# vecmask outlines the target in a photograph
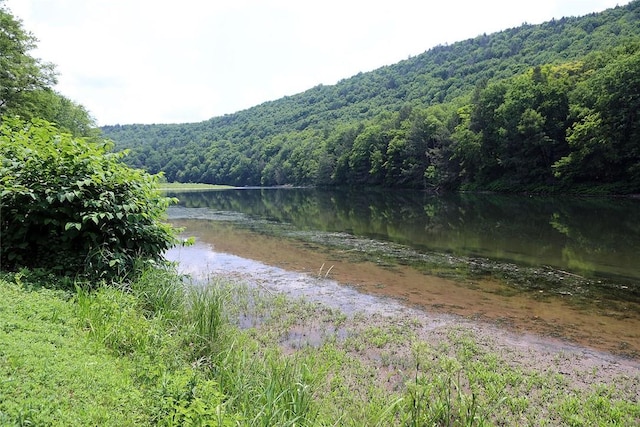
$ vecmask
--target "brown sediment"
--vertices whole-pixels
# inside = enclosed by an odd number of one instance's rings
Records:
[[[631,303],[612,304],[596,301],[580,305],[573,304],[571,295],[550,294],[544,291],[519,291],[494,279],[457,281],[425,274],[410,266],[385,264],[368,261],[362,262],[353,261],[348,251],[331,248],[296,240],[270,236],[236,228],[228,224],[206,221],[177,221],[173,223],[178,227],[188,225],[188,232],[203,242],[211,244],[216,252],[223,252],[258,261],[291,271],[304,272],[322,277],[326,276],[340,283],[354,287],[365,293],[395,298],[410,306],[422,308],[432,313],[454,314],[473,320],[490,323],[512,331],[523,332],[564,340],[587,347],[633,358],[640,359],[640,307]]]

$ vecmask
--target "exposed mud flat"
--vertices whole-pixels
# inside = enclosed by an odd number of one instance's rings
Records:
[[[604,350],[595,345],[587,346],[565,337],[566,328],[555,324],[546,326],[554,330],[559,329],[562,333],[543,333],[545,328],[527,332],[527,323],[519,324],[513,312],[487,314],[480,301],[469,305],[470,294],[465,294],[464,287],[442,278],[431,278],[443,293],[448,288],[446,295],[441,294],[433,301],[448,299],[449,303],[417,304],[418,298],[411,295],[395,295],[385,284],[388,278],[383,267],[376,273],[370,273],[366,283],[353,283],[348,280],[360,274],[358,264],[329,264],[317,258],[313,259],[315,266],[320,261],[320,266],[313,271],[299,263],[274,258],[262,236],[249,236],[240,232],[241,237],[249,239],[241,243],[242,238],[231,239],[229,234],[214,240],[220,243],[210,243],[200,240],[193,246],[172,249],[167,254],[168,259],[178,262],[181,272],[191,275],[198,280],[221,277],[237,280],[273,293],[282,293],[322,304],[341,311],[350,318],[357,316],[360,322],[381,327],[402,324],[417,326],[419,337],[427,342],[440,342],[447,339],[449,331],[463,329],[471,333],[479,345],[500,355],[506,362],[528,370],[560,373],[576,387],[589,387],[603,382],[622,381],[640,397],[640,361]],[[285,345],[294,347],[304,339],[306,345],[319,345],[323,338],[323,329],[307,325],[308,329],[293,329]],[[225,251],[237,244],[244,248],[243,257]],[[262,261],[248,258],[256,247],[261,248]],[[310,254],[297,252],[300,260],[311,262]],[[406,273],[389,272],[392,276],[406,279]],[[282,256],[284,243],[280,241],[278,253]],[[530,320],[534,324],[543,322],[539,318]],[[554,323],[553,317],[547,317],[546,323]],[[550,310],[545,316],[552,316],[554,310]],[[456,300],[466,305],[457,306]],[[618,337],[608,337],[614,342]],[[511,316],[509,320],[499,320]]]
[[[411,312],[418,315],[418,310],[409,308],[391,299],[382,299],[373,295],[369,295],[359,292],[351,287],[341,285],[334,280],[320,277],[315,277],[311,274],[294,272],[224,252],[215,252],[211,246],[203,243],[197,243],[193,246],[171,249],[167,254],[168,260],[179,262],[179,269],[181,273],[190,275],[198,281],[205,281],[213,277],[221,276],[241,281],[254,286],[258,286],[270,292],[284,292],[294,297],[303,297],[308,300],[322,303],[337,309],[350,316],[356,313],[392,315],[405,314]]]
[[[453,315],[456,322],[466,320],[494,326],[500,329],[558,342],[564,342],[636,360],[640,359],[640,307],[634,301],[610,300],[581,295],[579,280],[569,285],[554,272],[554,287],[514,286],[507,281],[494,279],[487,275],[473,275],[468,279],[440,277],[416,268],[416,264],[406,265],[391,262],[382,257],[360,258],[361,251],[352,247],[363,243],[356,239],[348,247],[338,248],[311,241],[259,233],[234,225],[235,219],[210,221],[173,219],[173,224],[186,227],[190,235],[196,236],[199,243],[193,247],[174,249],[189,272],[207,272],[234,276],[252,274],[256,283],[310,298],[319,298],[324,295],[326,302],[346,312],[362,311],[370,307],[379,312],[405,312],[409,309],[448,321]],[[549,277],[540,271],[539,282],[548,281]],[[517,273],[515,266],[510,281]],[[533,280],[530,272],[525,280]],[[383,297],[380,302],[372,297]],[[566,282],[576,279],[571,276]]]

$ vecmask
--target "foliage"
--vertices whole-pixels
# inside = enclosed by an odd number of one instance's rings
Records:
[[[144,304],[142,294],[158,294],[157,289],[173,288],[174,293],[180,293],[180,282],[175,274],[166,269],[148,269],[143,282],[134,284],[137,292],[130,293],[118,288],[105,286],[91,291],[78,288],[76,294],[40,287],[49,283],[31,282],[33,275],[28,270],[0,278],[0,335],[2,339],[0,373],[0,424],[5,425],[161,425],[167,426],[200,425],[238,425],[236,417],[225,409],[224,398],[217,383],[189,363],[191,359],[189,347],[183,345],[183,335],[176,332],[176,317],[170,320],[163,315],[176,309],[175,304],[158,305],[153,312],[141,309]],[[179,312],[185,308],[181,300]]]
[[[576,90],[576,96],[579,100],[579,107],[575,108],[575,121],[568,131],[567,139],[570,149],[570,154],[558,160],[554,167],[557,176],[565,180],[572,179],[577,182],[594,181],[609,183],[624,182],[636,185],[640,179],[640,118],[637,113],[640,103],[640,51],[636,49],[629,49],[600,69],[595,70]]]
[[[564,18],[537,25],[526,25],[444,46],[437,46],[418,56],[366,73],[361,73],[330,86],[319,85],[300,94],[261,104],[252,108],[199,123],[160,125],[105,126],[102,131],[116,142],[117,149],[132,149],[129,163],[155,173],[163,170],[169,181],[246,185],[358,185],[421,188],[433,191],[467,189],[507,191],[532,191],[581,192],[596,185],[607,191],[626,193],[640,191],[637,140],[635,133],[636,55],[640,38],[640,1],[584,17]]]
[[[504,83],[498,82],[479,90],[471,103],[471,113],[466,132],[471,132],[478,146],[469,146],[458,143],[454,153],[463,161],[476,157],[478,161],[468,164],[466,181],[478,187],[499,190],[527,190],[546,187],[577,188],[578,184],[604,185],[613,184],[618,186],[618,192],[638,191],[640,184],[635,172],[640,161],[636,135],[639,122],[628,106],[636,104],[640,89],[637,84],[639,50],[637,45],[629,45],[608,53],[609,64],[601,69],[595,60],[599,55],[594,55],[583,61],[551,66],[537,67]]]
[[[213,282],[197,298],[213,300],[202,305],[219,311],[214,317],[221,320],[214,329],[197,328],[213,316],[194,307],[185,282],[171,268],[149,269],[137,280],[120,287],[104,286],[91,290],[64,291],[46,288],[48,278],[26,271],[0,277],[0,420],[3,425],[301,425],[599,425],[605,423],[634,426],[640,416],[637,400],[637,375],[621,376],[601,382],[594,369],[565,373],[560,370],[572,363],[571,355],[558,354],[548,371],[523,362],[526,354],[515,355],[517,367],[509,364],[500,353],[462,325],[436,329],[428,342],[419,335],[429,329],[409,316],[344,315],[325,306],[266,293],[237,283]],[[250,327],[238,328],[239,319],[251,320]]]
[[[0,231],[2,238],[0,261],[3,269],[14,270],[20,267],[47,267],[63,275],[81,274],[92,277],[111,278],[129,273],[138,259],[159,260],[166,249],[175,243],[174,229],[161,221],[172,199],[162,197],[156,189],[157,177],[124,165],[121,161],[125,153],[110,153],[110,143],[99,144],[61,132],[53,125],[37,118],[28,123],[17,119],[5,119],[0,126],[0,150],[1,214]]]
[[[29,96],[39,90],[43,90],[56,83],[52,64],[44,64],[29,55],[29,51],[35,48],[36,40],[33,35],[24,31],[19,20],[17,20],[3,8],[0,11],[0,47],[0,71],[0,106],[2,114],[24,111],[34,107],[30,103]]]
[[[3,5],[3,0],[0,0],[0,116],[19,116],[26,120],[33,118],[41,118],[57,124],[60,128],[77,136],[98,136],[94,120],[84,107],[75,103],[52,89],[56,82],[56,74],[54,65],[40,60],[31,56],[29,52],[36,48],[37,38],[22,28],[22,23],[11,14]]]

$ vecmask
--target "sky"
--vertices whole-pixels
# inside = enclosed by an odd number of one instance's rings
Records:
[[[5,5],[40,42],[30,55],[55,64],[59,75],[56,90],[88,109],[99,125],[143,123],[175,123],[196,122],[246,109],[264,102],[299,93],[320,84],[331,85],[343,79],[418,55],[435,46],[447,44],[529,23],[536,24],[567,16],[579,16],[630,3],[626,0],[431,0],[50,0],[4,0]]]

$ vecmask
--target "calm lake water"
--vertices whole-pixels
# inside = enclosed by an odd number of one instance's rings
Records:
[[[640,200],[627,198],[544,197],[483,194],[458,194],[439,196],[412,191],[344,191],[313,189],[273,189],[269,188],[176,193],[182,208],[207,208],[209,212],[239,213],[253,220],[265,220],[286,225],[302,231],[339,232],[380,241],[398,243],[419,251],[441,252],[461,256],[475,257],[527,266],[548,266],[593,279],[603,279],[640,287]]]
[[[368,306],[382,312],[399,304],[433,314],[487,322],[516,331],[569,342],[640,360],[640,199],[623,198],[594,198],[507,196],[483,194],[460,194],[437,196],[412,191],[350,191],[272,188],[170,193],[181,201],[168,212],[170,221],[198,240],[196,246],[172,249],[167,257],[180,263],[185,272],[202,275],[219,274],[314,299],[356,311]]]

